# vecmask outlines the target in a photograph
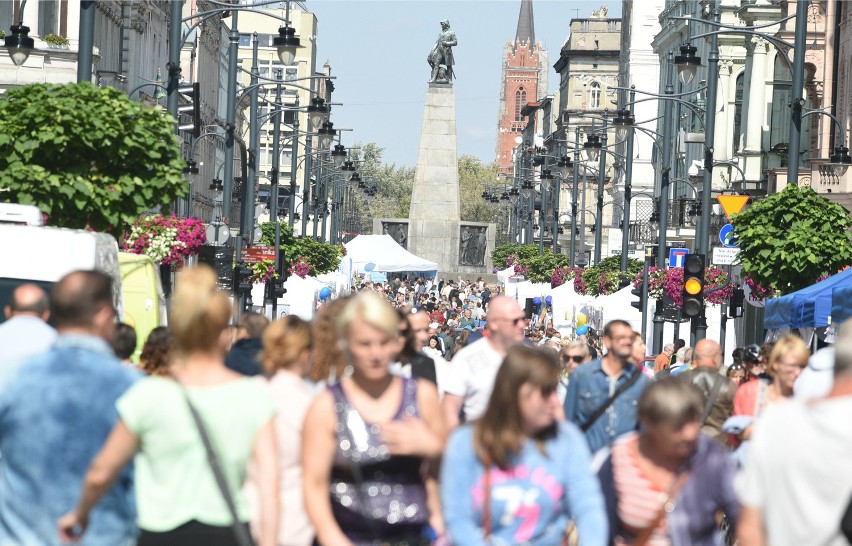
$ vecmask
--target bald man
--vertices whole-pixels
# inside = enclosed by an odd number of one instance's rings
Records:
[[[506,354],[511,347],[522,342],[524,338],[524,312],[515,300],[505,296],[497,296],[491,300],[487,317],[486,336],[461,349],[451,360],[451,376],[447,382],[446,394],[442,403],[447,423],[451,429],[459,425],[459,414],[463,408],[465,420],[470,421],[477,419],[484,412],[492,391],[497,372]]]
[[[723,360],[723,355],[721,345],[713,340],[705,338],[697,342],[694,348],[692,364],[693,368],[677,376],[691,383],[704,393],[705,404],[709,404],[705,409],[706,418],[703,424],[702,431],[722,444],[726,443],[726,434],[722,432],[722,426],[728,417],[732,414],[734,397],[736,393],[736,383],[720,373]]]
[[[52,345],[57,336],[56,331],[46,322],[49,317],[49,303],[47,295],[44,290],[35,284],[28,283],[20,285],[14,289],[4,308],[5,321],[0,326],[0,368],[20,362],[33,355],[43,353]]]

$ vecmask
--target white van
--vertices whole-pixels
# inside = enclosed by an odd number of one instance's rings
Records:
[[[0,307],[4,307],[13,290],[22,283],[35,283],[49,291],[51,286],[66,274],[76,270],[100,270],[113,279],[113,301],[119,317],[123,317],[123,306],[121,288],[121,277],[118,256],[118,245],[115,239],[108,234],[63,228],[5,224],[0,223]],[[6,319],[0,314],[0,322]]]
[[[13,203],[0,203],[0,224],[9,224],[22,225],[39,226],[43,226],[43,214],[37,207],[30,205],[25,205]]]

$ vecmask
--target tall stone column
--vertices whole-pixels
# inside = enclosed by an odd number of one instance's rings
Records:
[[[437,262],[442,273],[458,272],[459,264],[460,212],[458,172],[455,97],[452,85],[431,83],[428,88],[424,110],[419,151],[409,216],[409,251],[420,257]]]
[[[745,142],[742,153],[745,163],[744,171],[747,181],[759,181],[762,177],[762,143],[763,129],[765,125],[766,93],[766,83],[767,43],[763,38],[755,36],[751,38],[753,46],[750,83],[748,90],[748,110],[744,112],[742,124],[746,127]]]

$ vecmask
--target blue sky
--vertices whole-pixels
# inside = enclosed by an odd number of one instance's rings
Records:
[[[486,163],[494,160],[503,45],[515,35],[521,0],[457,0],[453,1],[423,0],[309,0],[304,4],[318,16],[317,66],[328,61],[336,78],[332,101],[343,105],[333,107],[332,120],[336,127],[354,129],[343,134],[343,145],[350,145],[355,141],[375,143],[385,149],[384,162],[414,167],[417,157],[423,108],[430,71],[425,59],[440,31],[439,21],[447,17],[458,38],[458,45],[454,50],[457,78],[454,83],[456,98],[458,153],[476,156]],[[570,18],[587,17],[601,6],[601,1],[533,0],[535,37],[549,51],[548,74],[550,93],[556,89],[558,78],[552,67],[569,32]],[[620,1],[614,0],[608,3],[610,17],[618,17],[621,10]]]

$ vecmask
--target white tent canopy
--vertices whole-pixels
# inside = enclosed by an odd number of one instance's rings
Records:
[[[359,235],[346,244],[347,256],[351,258],[354,272],[363,273],[367,264],[373,264],[371,271],[388,273],[393,272],[437,272],[438,264],[434,262],[418,257],[403,248],[389,235]]]

